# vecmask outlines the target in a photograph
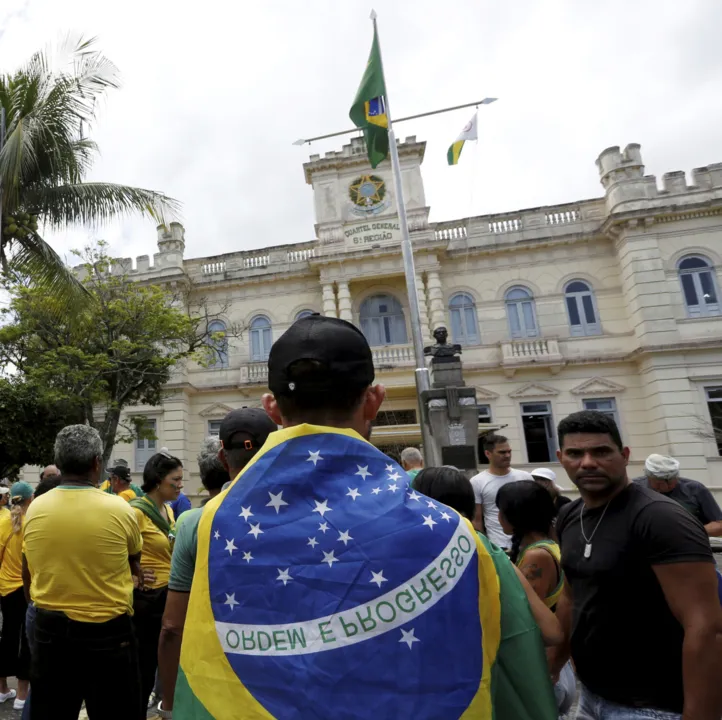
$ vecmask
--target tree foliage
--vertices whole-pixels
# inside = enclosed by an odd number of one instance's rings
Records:
[[[136,419],[120,425],[122,410],[137,405],[160,405],[163,399],[165,386],[189,358],[204,364],[212,363],[224,349],[228,338],[242,335],[243,327],[230,325],[225,334],[208,335],[208,325],[226,314],[227,306],[211,306],[204,298],[198,298],[189,280],[182,287],[172,290],[156,285],[145,285],[130,279],[108,255],[104,243],[79,253],[85,261],[81,268],[82,283],[91,300],[82,313],[58,317],[58,297],[37,287],[19,283],[10,287],[11,299],[4,326],[0,327],[0,365],[15,371],[17,380],[41,388],[48,401],[68,404],[78,410],[80,421],[96,426],[104,440],[104,460],[109,459],[117,439],[127,441],[146,431]]]
[[[66,309],[85,297],[82,288],[41,234],[40,228],[63,229],[78,224],[97,224],[131,213],[139,213],[162,223],[164,215],[174,215],[179,203],[159,192],[109,183],[83,182],[99,149],[85,134],[95,119],[96,106],[108,90],[120,87],[117,68],[94,47],[94,40],[68,37],[56,52],[42,51],[35,53],[25,66],[14,72],[0,74],[0,106],[6,113],[6,132],[0,139],[0,214],[2,221],[0,232],[0,265],[3,273],[28,278],[36,285],[54,294]]]

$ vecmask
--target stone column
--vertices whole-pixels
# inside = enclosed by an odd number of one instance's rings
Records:
[[[323,283],[322,290],[323,310],[323,314],[328,317],[338,317],[336,306],[336,300],[334,286],[333,282]]]
[[[427,282],[431,325],[431,329],[434,330],[441,326],[446,326],[445,310],[443,300],[443,295],[440,277],[438,271],[432,270],[427,273]]]
[[[349,322],[353,321],[351,298],[351,296],[348,282],[344,280],[339,282],[338,280],[337,287],[339,318]]]
[[[428,345],[431,344],[431,336],[429,324],[427,300],[426,293],[426,289],[423,278],[421,274],[416,274],[416,281],[422,337],[424,345]]]

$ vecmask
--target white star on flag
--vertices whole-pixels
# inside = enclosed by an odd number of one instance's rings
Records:
[[[245,521],[248,522],[248,518],[254,515],[251,511],[251,506],[245,507],[242,506],[242,510],[239,516],[244,518]]]
[[[319,460],[325,459],[320,455],[320,451],[309,451],[309,458],[305,461],[309,462],[313,462],[314,466],[316,466]]]
[[[315,500],[316,507],[311,512],[318,512],[323,519],[326,512],[332,511],[332,508],[328,507],[328,500],[326,499],[321,503]]]
[[[372,579],[368,582],[375,583],[380,588],[383,583],[388,581],[383,575],[383,571],[376,573],[372,571]]]
[[[421,495],[417,494],[415,490],[412,491],[412,492],[408,494],[409,499],[412,500],[419,502],[421,501]]]
[[[399,472],[393,472],[395,473],[389,475],[388,479],[395,482],[399,480],[401,476],[397,473]]]
[[[250,551],[248,552],[244,552],[243,555],[243,560],[245,560],[248,564],[252,559],[253,561],[253,557]]]
[[[394,471],[394,466],[391,464],[387,465],[386,466],[386,471],[390,473]]]
[[[448,522],[451,520],[451,516],[447,513],[446,512],[442,512],[440,517],[446,521]]]
[[[349,492],[345,495],[350,497],[355,501],[357,497],[361,495],[357,488],[352,488],[348,487]]]
[[[430,508],[437,508],[437,506],[433,501],[429,500],[427,502],[427,506]]]
[[[368,466],[363,466],[357,465],[359,471],[354,474],[355,475],[361,476],[364,481],[365,481],[368,476],[372,476],[372,475],[368,470]]]
[[[220,534],[218,530],[217,529],[214,533],[214,539],[216,539],[216,540],[220,538]]]
[[[289,574],[290,567],[284,570],[278,569],[278,575],[277,580],[282,581],[285,587],[287,583],[293,579]]]
[[[407,644],[410,650],[414,642],[420,642],[420,639],[416,638],[414,634],[415,631],[412,627],[408,632],[401,629],[402,637],[399,641]]]
[[[258,535],[263,534],[263,532],[265,532],[260,529],[260,523],[255,523],[257,524],[251,524],[251,528],[248,532],[248,534],[252,534],[256,540],[257,538],[258,540]]]
[[[380,493],[381,493],[381,488],[379,487],[372,489],[372,494],[377,495]]]
[[[431,529],[433,530],[433,525],[437,524],[433,519],[430,513],[429,515],[425,516],[421,516],[424,517],[424,521],[422,524],[427,526]]]
[[[234,542],[234,538],[230,540],[226,540],[226,546],[225,550],[229,552],[232,557],[233,551],[239,549],[235,546]]]
[[[326,522],[322,522],[324,523],[319,524],[319,531],[323,532],[324,534],[329,530],[329,526]]]
[[[288,503],[282,499],[282,491],[275,495],[273,493],[269,492],[270,501],[266,505],[266,507],[273,507],[278,515],[281,506],[288,506]]]
[[[229,605],[231,609],[232,610],[233,610],[235,606],[239,604],[236,600],[235,597],[235,593],[231,594],[230,595],[226,593],[226,599],[224,603],[225,605]]]
[[[389,483],[388,490],[393,492],[395,493],[398,489],[398,486],[394,483],[390,484]]]
[[[314,538],[316,537],[309,537],[308,540],[307,545],[311,546],[313,549],[318,543],[318,541]]]
[[[350,535],[348,530],[343,532],[339,532],[339,536],[338,541],[343,542],[345,546],[347,545],[349,541],[354,539],[350,536]]]
[[[334,551],[328,552],[323,551],[324,557],[321,562],[327,562],[330,568],[334,562],[338,562],[338,559],[334,555]]]

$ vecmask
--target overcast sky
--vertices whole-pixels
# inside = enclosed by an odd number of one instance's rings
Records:
[[[368,3],[345,0],[267,0],[263,2],[132,0],[113,4],[96,0],[1,0],[0,5],[0,72],[18,67],[34,51],[69,30],[99,37],[102,49],[120,68],[124,87],[109,94],[92,135],[103,151],[90,178],[161,190],[182,201],[188,257],[311,240],[315,236],[311,189],[304,182],[302,164],[310,154],[340,148],[340,138],[298,148],[291,144],[296,139],[349,128],[348,112],[367,59],[373,32],[368,17],[372,5],[377,10],[391,106],[396,117],[493,96],[500,101],[479,111],[479,145],[464,150],[459,167],[447,168],[445,154],[474,109],[398,125],[398,136],[414,135],[428,142],[423,175],[432,221],[573,201],[601,195],[594,159],[605,147],[640,142],[649,174],[691,168],[722,160],[722,47],[719,42],[722,4],[713,0],[608,0],[604,3],[578,0],[374,0]],[[152,222],[125,221],[109,227],[50,236],[54,247],[63,254],[97,236],[109,240],[115,255],[132,257],[157,251]]]

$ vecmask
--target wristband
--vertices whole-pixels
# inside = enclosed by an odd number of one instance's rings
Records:
[[[172,720],[172,711],[163,710],[162,707],[162,701],[160,701],[157,708],[158,716],[161,718],[168,718]]]

